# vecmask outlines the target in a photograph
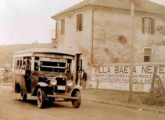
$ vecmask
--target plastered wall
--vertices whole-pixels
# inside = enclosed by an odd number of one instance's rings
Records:
[[[130,61],[131,46],[130,35],[130,25],[131,21],[130,12],[131,11],[118,9],[110,8],[97,8],[94,13],[94,51],[94,63],[97,64],[121,63],[129,63]],[[134,39],[134,50],[135,62],[144,62],[143,51],[144,47],[151,47],[153,50],[152,58],[152,62],[161,62],[165,61],[165,57],[163,55],[165,51],[164,43],[165,39],[165,33],[163,33],[163,30],[165,26],[165,17],[160,15],[145,13],[136,12],[135,15],[135,20],[134,24],[135,28]],[[145,17],[143,16],[154,18],[155,20],[155,33],[154,35],[146,34],[142,34],[142,17]]]
[[[58,49],[65,49],[69,51],[80,51],[83,55],[83,66],[88,74],[87,87],[90,87],[102,89],[127,90],[128,90],[129,86],[128,82],[129,78],[129,74],[127,72],[125,82],[121,81],[121,77],[115,79],[118,81],[114,82],[113,74],[116,75],[116,73],[107,73],[108,76],[104,76],[105,74],[95,72],[94,66],[96,65],[102,68],[103,67],[108,65],[113,64],[117,65],[123,63],[125,64],[130,63],[131,48],[130,31],[130,11],[118,9],[111,8],[95,7],[97,8],[79,9],[81,10],[66,15],[58,19],[58,28],[57,33]],[[164,63],[165,59],[165,16],[148,13],[135,12],[135,20],[134,24],[135,28],[134,37],[134,53],[135,63],[143,64],[144,60],[144,48],[147,47],[152,48],[151,62],[156,63]],[[155,35],[146,34],[142,34],[142,17],[150,17],[155,19]],[[148,75],[148,79],[142,78],[136,80],[142,80],[141,82],[134,85],[134,91],[147,92],[150,90],[150,85],[152,74],[143,73],[144,77]],[[83,31],[79,32],[76,31],[76,15],[80,13],[83,14]],[[65,34],[63,35],[60,34],[60,24],[59,20],[65,18]],[[92,9],[93,11],[93,24],[92,21]],[[108,81],[101,81],[105,78]],[[141,75],[139,72],[138,74],[140,77]],[[91,32],[93,27],[93,33]],[[91,49],[93,45],[93,50]],[[93,64],[92,60],[93,58]]]
[[[130,64],[110,64],[108,65],[99,65],[91,67],[91,78],[88,82],[89,87],[92,88],[104,89],[121,90],[128,91],[129,89],[130,71]],[[158,75],[164,87],[165,85],[165,64],[134,64],[133,71],[133,91],[140,92],[149,92],[151,89],[151,83],[153,79],[154,70],[154,66],[158,66],[157,67],[156,75]],[[160,86],[158,79],[159,80],[156,76],[154,88]]]
[[[77,52],[81,52],[82,53],[84,57],[83,58],[83,67],[86,69],[90,61],[91,57],[91,40],[92,22],[92,17],[91,19],[92,10],[90,9],[85,9],[87,8],[83,9],[82,9],[73,13],[71,13],[57,20],[58,22],[58,34],[57,38],[58,44],[58,49],[65,49],[69,51]],[[81,31],[77,31],[76,26],[76,18],[77,14],[82,14],[83,16],[83,30]],[[61,19],[65,19],[65,34],[63,35],[60,34],[60,21]]]

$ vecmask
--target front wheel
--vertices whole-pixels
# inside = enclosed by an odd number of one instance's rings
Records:
[[[79,108],[81,103],[81,96],[80,91],[76,91],[73,95],[72,97],[77,97],[78,99],[72,101],[72,104],[73,108]]]
[[[46,96],[45,91],[40,88],[39,88],[37,92],[37,104],[39,108],[44,108],[46,105]]]
[[[20,94],[21,98],[22,101],[26,101],[27,99],[27,94],[24,93],[23,90],[20,90]]]

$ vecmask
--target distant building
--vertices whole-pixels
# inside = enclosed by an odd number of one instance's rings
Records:
[[[130,37],[130,25],[131,21],[130,10],[130,0],[84,0],[78,4],[63,11],[51,17],[56,21],[56,36],[53,40],[53,44],[59,49],[64,49],[83,52],[82,53],[84,57],[83,61],[83,65],[85,69],[90,71],[90,67],[97,65],[104,65],[118,63],[130,63],[131,42]],[[135,43],[134,54],[136,63],[165,63],[165,11],[165,7],[152,2],[148,0],[144,0],[143,4],[135,8],[135,33],[134,35]]]

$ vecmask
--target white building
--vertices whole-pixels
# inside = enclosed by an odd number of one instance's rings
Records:
[[[84,57],[83,60],[83,66],[89,74],[89,80],[92,80],[96,82],[102,82],[100,78],[93,77],[93,66],[97,66],[101,67],[114,64],[116,65],[121,64],[125,64],[130,63],[131,42],[130,37],[130,23],[131,25],[130,6],[131,8],[130,0],[84,0],[78,4],[59,13],[51,17],[56,21],[56,36],[53,40],[53,44],[59,49],[66,49],[70,51],[81,51]],[[148,62],[149,63],[165,63],[165,54],[164,56],[165,48],[165,7],[152,2],[148,0],[144,0],[143,4],[141,6],[135,7],[135,19],[134,23],[135,27],[135,32],[134,36],[135,44],[134,53],[136,63],[141,64]],[[105,88],[120,89],[121,87],[114,88],[110,87]],[[105,78],[110,78],[109,76]],[[103,86],[99,88],[104,88]]]

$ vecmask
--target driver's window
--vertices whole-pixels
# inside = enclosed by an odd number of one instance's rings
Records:
[[[34,65],[34,70],[37,71],[39,70],[39,67],[38,62],[35,62]]]
[[[36,56],[35,56],[34,60],[35,59],[34,65],[34,69],[35,71],[39,71],[39,69],[40,63],[39,65],[40,61],[40,57]]]
[[[71,59],[67,59],[67,66],[66,71],[67,73],[71,73],[71,66],[72,60]]]

